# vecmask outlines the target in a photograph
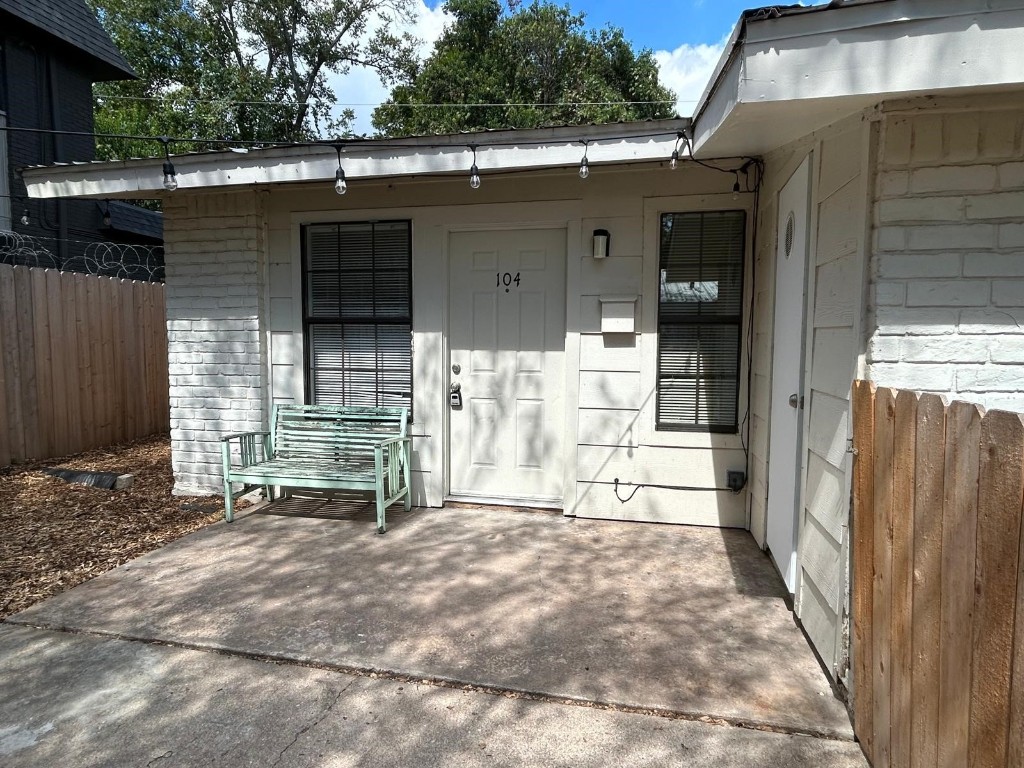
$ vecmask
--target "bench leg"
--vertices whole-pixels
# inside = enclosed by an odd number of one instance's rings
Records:
[[[406,494],[404,500],[404,511],[411,511],[411,484],[410,480],[411,476],[410,457],[408,450],[404,451],[404,460],[402,466],[403,478]]]
[[[274,486],[270,485],[265,486],[266,497],[269,503],[270,502],[274,501]]]
[[[229,523],[233,521],[233,498],[231,485],[230,481],[226,480],[224,482],[225,510],[225,520]]]
[[[385,506],[385,500],[382,493],[377,493],[376,498],[377,530],[378,534],[384,534],[386,531]]]

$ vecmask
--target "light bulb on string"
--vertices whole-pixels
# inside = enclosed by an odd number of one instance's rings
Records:
[[[584,153],[579,166],[579,177],[584,180],[588,178],[590,174],[589,162],[588,159],[587,154],[589,147],[589,142],[585,140],[581,140],[581,142],[584,146]]]
[[[680,143],[685,137],[684,132],[677,132],[676,142],[670,157],[669,166],[669,170],[676,170],[680,159],[679,149]]]
[[[334,147],[336,150],[338,162],[338,167],[336,171],[334,188],[337,195],[344,195],[347,191],[347,183],[345,173],[341,163],[341,155],[343,148],[343,144],[335,144]]]
[[[28,210],[26,206],[20,218],[20,223],[24,226],[28,226],[30,223],[30,218]]]
[[[481,184],[481,179],[476,161],[477,145],[471,145],[470,148],[473,153],[473,161],[470,170],[470,185],[472,189],[478,189]]]
[[[739,173],[734,171],[735,175],[735,180],[732,191],[733,193],[732,198],[734,201],[739,199],[740,188]]]
[[[162,143],[165,154],[165,160],[163,164],[163,186],[166,191],[173,192],[178,188],[178,184],[176,176],[176,170],[170,158],[169,149],[171,138],[164,136],[157,139]]]

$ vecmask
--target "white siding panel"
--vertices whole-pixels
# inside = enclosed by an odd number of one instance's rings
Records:
[[[269,272],[269,290],[271,298],[290,298],[295,294],[292,277],[293,269],[291,263],[271,263],[268,268]]]
[[[583,334],[580,339],[580,371],[618,371],[639,373],[641,364],[640,359],[640,338],[633,334]]]
[[[604,259],[583,258],[581,276],[581,293],[586,294],[637,294],[641,293],[642,257],[620,257],[612,256]]]
[[[848,500],[846,496],[845,478],[843,473],[815,453],[810,452],[808,456],[806,499],[806,508],[833,540],[841,542],[844,528],[848,523]]]
[[[293,299],[284,297],[270,298],[270,329],[274,332],[293,332],[295,325],[294,309],[295,305]]]
[[[829,328],[814,330],[813,365],[811,376],[811,388],[845,400],[849,399],[856,361],[856,347],[852,328]]]
[[[735,494],[730,492],[680,491],[652,488],[640,488],[629,502],[623,504],[616,498],[613,485],[579,482],[578,486],[577,505],[574,513],[580,517],[640,521],[741,528],[746,527],[745,493]],[[634,489],[628,486],[619,488],[620,497],[627,498]]]
[[[580,444],[615,446],[631,446],[635,447],[639,445],[639,427],[638,420],[639,412],[635,410],[608,410],[580,409],[579,414],[579,428],[578,439]]]
[[[854,322],[856,305],[861,299],[860,292],[854,289],[862,284],[858,258],[854,252],[828,263],[817,270],[814,322],[815,328],[830,327],[851,327]]]
[[[639,408],[641,404],[640,383],[640,376],[639,372],[603,371],[581,371],[580,376],[580,389],[579,404],[580,408],[603,408],[622,409]]]
[[[578,469],[580,481],[612,482],[616,477],[625,482],[711,486],[725,486],[727,470],[743,470],[745,465],[743,450],[688,448],[673,448],[656,446],[620,447],[581,445],[578,450]]]
[[[838,616],[841,597],[841,582],[842,570],[839,565],[840,553],[840,545],[827,534],[817,523],[813,517],[807,516],[800,533],[804,540],[800,550],[800,564],[804,571],[806,577],[811,579],[825,603]]]
[[[301,365],[302,355],[301,345],[297,343],[295,334],[288,332],[271,332],[271,364],[278,366],[284,366]]]
[[[829,606],[810,579],[803,579],[801,590],[801,622],[812,643],[822,659],[826,660],[826,664],[830,666],[836,657],[836,629],[838,622],[838,616]]]
[[[848,429],[849,407],[848,402],[814,390],[811,395],[811,407],[809,449],[836,467],[842,469],[845,461]]]

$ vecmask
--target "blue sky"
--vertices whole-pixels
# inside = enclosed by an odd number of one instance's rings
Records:
[[[609,23],[620,28],[636,48],[651,48],[658,62],[663,83],[678,95],[677,112],[685,117],[690,115],[722,52],[724,42],[744,9],[767,4],[763,2],[734,0],[554,0],[560,3],[567,2],[574,11],[585,13],[588,26],[599,28]],[[365,70],[354,70],[348,74],[331,78],[340,102],[356,111],[355,133],[372,133],[370,117],[374,105],[386,99],[388,92],[373,73]],[[409,30],[422,41],[420,56],[426,56],[448,20],[442,10],[442,0],[416,0],[418,18]]]
[[[627,38],[638,47],[646,47],[655,50],[673,50],[682,45],[713,44],[728,34],[744,9],[758,5],[757,1],[715,0],[636,0],[630,3],[619,0],[568,0],[572,9],[586,13],[588,24],[599,26],[610,23],[623,29]]]

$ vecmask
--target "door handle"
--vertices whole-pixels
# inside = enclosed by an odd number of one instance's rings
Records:
[[[794,393],[789,396],[788,401],[789,406],[795,409],[804,409],[804,397],[795,393]]]

